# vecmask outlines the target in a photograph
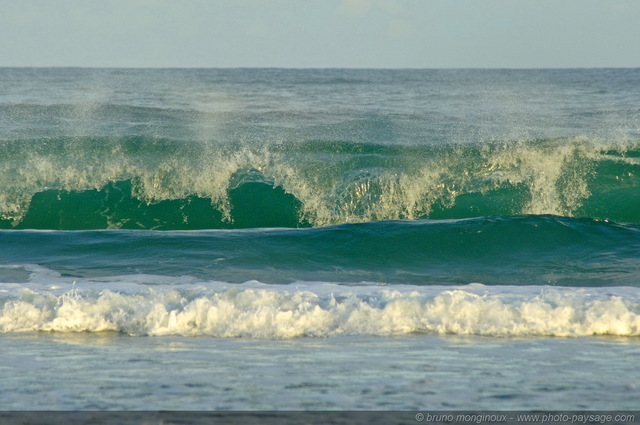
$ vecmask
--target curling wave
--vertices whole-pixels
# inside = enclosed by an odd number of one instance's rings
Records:
[[[506,215],[542,214],[603,219],[640,224],[640,146],[636,143],[606,143],[587,139],[549,140],[473,145],[409,146],[331,142],[272,143],[257,147],[251,144],[223,145],[212,143],[191,143],[137,137],[109,140],[97,138],[4,141],[0,146],[0,228],[83,229],[127,228],[144,229],[194,229],[321,226],[368,221],[433,218],[443,219]]]

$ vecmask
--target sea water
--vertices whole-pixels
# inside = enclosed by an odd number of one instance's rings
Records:
[[[4,410],[496,410],[637,409],[640,398],[640,128],[640,69],[554,70],[10,69],[0,69],[0,408]]]

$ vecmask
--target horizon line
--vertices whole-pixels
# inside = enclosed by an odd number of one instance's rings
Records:
[[[51,65],[44,66],[38,65],[0,65],[0,69],[96,69],[129,70],[206,70],[204,69],[217,70],[366,70],[399,71],[442,70],[585,70],[608,69],[640,69],[640,66],[598,66],[588,67],[584,66],[538,67],[521,67],[517,66],[511,67],[342,67],[338,66],[316,67],[297,67],[275,66],[115,66]]]

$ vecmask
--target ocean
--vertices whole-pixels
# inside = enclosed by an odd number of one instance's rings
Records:
[[[384,410],[407,411],[489,410],[636,410],[640,399],[640,69],[492,70],[206,69],[152,69],[0,68],[0,411],[94,411],[212,411]]]

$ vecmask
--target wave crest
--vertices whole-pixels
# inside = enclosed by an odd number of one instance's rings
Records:
[[[301,227],[384,220],[432,218],[462,218],[496,215],[545,214],[598,218],[624,222],[640,222],[640,210],[631,206],[640,203],[640,147],[633,143],[606,143],[583,139],[421,147],[327,142],[219,145],[212,143],[191,143],[140,138],[114,140],[84,139],[4,142],[0,147],[0,227],[39,227],[61,229],[86,228],[153,228],[168,229],[246,227]],[[89,219],[64,217],[92,202]],[[61,217],[58,223],[37,224],[32,217]],[[265,210],[273,218],[262,221]],[[117,190],[123,196],[114,198]]]

